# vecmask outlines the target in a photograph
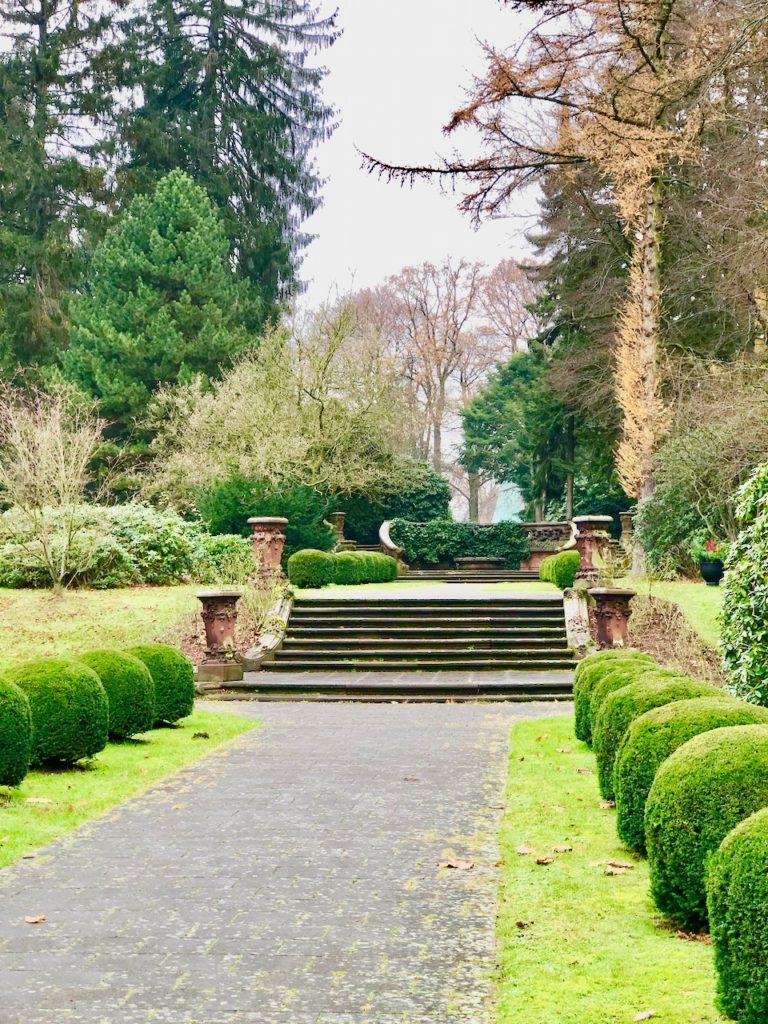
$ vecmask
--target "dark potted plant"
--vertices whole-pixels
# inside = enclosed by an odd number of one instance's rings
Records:
[[[692,547],[692,556],[699,564],[701,575],[708,586],[718,586],[724,575],[724,563],[727,556],[728,544],[709,538],[703,542],[696,542]]]

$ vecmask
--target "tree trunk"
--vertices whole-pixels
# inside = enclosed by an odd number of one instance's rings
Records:
[[[475,523],[479,522],[480,477],[478,472],[471,470],[468,474],[468,514],[469,522]]]
[[[575,418],[572,413],[568,418],[567,422],[566,447],[566,457],[568,468],[568,474],[566,480],[565,509],[566,520],[570,521],[573,517],[574,513],[574,472],[575,450]]]
[[[433,446],[433,450],[432,461],[434,470],[438,473],[442,473],[442,426],[440,421],[436,420],[432,424]]]
[[[647,193],[644,228],[641,243],[641,275],[642,279],[640,348],[639,352],[643,406],[647,420],[643,450],[639,495],[640,501],[653,494],[653,454],[658,426],[658,391],[657,371],[661,310],[661,259],[663,180],[660,169],[654,176]]]

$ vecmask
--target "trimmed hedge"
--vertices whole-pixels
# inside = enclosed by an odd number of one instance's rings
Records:
[[[600,708],[595,722],[593,735],[600,792],[605,799],[614,799],[614,768],[618,750],[624,735],[636,718],[650,710],[673,702],[701,697],[714,697],[720,692],[714,686],[686,677],[668,673],[647,673],[639,680],[608,695]]]
[[[650,791],[646,805],[645,824],[652,896],[659,910],[677,920],[685,927],[697,928],[706,921],[705,871],[707,859],[734,827],[761,808],[768,806],[768,725],[745,725],[717,729],[692,738],[660,765]]]
[[[85,665],[73,658],[38,658],[12,667],[6,675],[26,693],[30,706],[32,726],[31,764],[49,762],[74,763],[105,748],[108,737],[108,702],[106,693],[97,674]]]
[[[626,649],[613,649],[594,653],[587,656],[577,665],[574,676],[574,686],[575,734],[577,738],[587,743],[591,743],[590,701],[593,688],[606,675],[625,662],[630,663],[641,662],[651,666],[657,664],[651,656],[643,652]]]
[[[17,786],[27,773],[30,764],[32,735],[31,716],[29,701],[24,691],[11,680],[0,677],[0,786]]]
[[[528,541],[519,523],[506,521],[487,526],[444,519],[421,523],[408,521],[404,519],[393,519],[390,534],[393,541],[403,548],[406,560],[411,564],[428,566],[443,563],[453,563],[459,557],[501,557],[507,567],[517,568],[530,552]]]
[[[768,710],[728,698],[726,693],[722,697],[679,701],[659,707],[645,713],[635,720],[625,734],[618,752],[614,772],[614,786],[617,808],[617,828],[619,836],[628,847],[640,853],[645,853],[645,829],[644,820],[647,797],[659,766],[676,750],[694,736],[719,728],[740,725],[768,723]]]
[[[542,581],[550,582],[562,589],[573,587],[576,576],[580,568],[580,556],[577,550],[568,550],[547,556],[543,559],[539,569],[539,576]]]
[[[607,698],[613,693],[631,684],[645,680],[652,676],[654,681],[664,678],[680,678],[680,673],[674,670],[663,668],[657,663],[636,662],[622,663],[604,676],[592,689],[589,707],[589,719],[593,745],[596,723],[601,709]]]
[[[195,690],[193,667],[191,662],[183,653],[168,645],[162,644],[144,644],[129,648],[126,653],[135,656],[147,667],[153,680],[155,693],[154,724],[166,723],[172,724],[189,715],[193,711]]]
[[[768,918],[768,807],[753,814],[729,833],[709,862],[706,882],[708,910],[718,982],[718,1008],[730,1017],[744,1024],[764,1024],[768,1017]]]
[[[155,720],[155,687],[150,671],[140,659],[128,653],[109,649],[99,649],[82,654],[79,659],[98,675],[106,692],[109,705],[109,734],[114,737],[123,738],[151,730]]]
[[[389,582],[397,578],[398,569],[396,560],[381,553],[348,551],[350,552],[330,553],[308,549],[295,553],[288,561],[288,577],[292,585],[304,588],[319,588],[330,584],[351,585],[381,582]]]

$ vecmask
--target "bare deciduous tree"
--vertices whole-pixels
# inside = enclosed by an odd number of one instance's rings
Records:
[[[88,567],[101,537],[83,513],[87,489],[94,481],[91,464],[102,437],[104,424],[97,414],[95,405],[80,399],[67,389],[46,393],[38,390],[26,391],[10,387],[0,394],[0,499],[11,507],[3,518],[1,540],[22,546],[28,556],[43,567],[55,592],[60,593],[72,578]]]

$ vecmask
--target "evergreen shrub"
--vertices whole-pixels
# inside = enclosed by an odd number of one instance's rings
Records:
[[[313,488],[300,484],[272,484],[236,475],[211,485],[196,496],[196,505],[201,517],[211,533],[250,535],[250,528],[247,524],[248,517],[281,516],[289,520],[283,531],[286,539],[283,555],[283,564],[297,551],[307,549],[330,551],[336,543],[336,535],[325,517],[330,511],[328,498]]]
[[[654,666],[658,664],[651,656],[643,652],[630,649],[613,649],[591,653],[576,666],[574,677],[574,690],[575,734],[577,738],[591,744],[592,736],[590,714],[590,706],[592,690],[603,677],[624,663],[641,663]]]
[[[687,928],[697,928],[706,921],[705,869],[707,860],[734,827],[761,808],[768,806],[768,725],[744,725],[716,729],[690,739],[661,764],[657,772],[646,802],[645,827],[652,896],[658,908]]]
[[[664,668],[655,663],[650,664],[634,662],[627,664],[622,664],[614,668],[601,679],[592,689],[589,708],[589,719],[592,738],[594,742],[596,723],[601,709],[607,698],[615,692],[633,683],[643,681],[651,681],[656,682],[662,679],[675,679],[680,678],[681,673],[675,670]]]
[[[139,658],[125,652],[108,649],[101,649],[88,652],[80,656],[79,660],[96,672],[106,692],[109,706],[109,735],[118,738],[125,738],[151,730],[155,720],[155,686],[148,668]]]
[[[405,559],[412,565],[435,565],[441,563],[454,563],[458,557],[494,557],[503,559],[506,567],[517,568],[530,552],[528,542],[520,524],[515,522],[500,522],[487,527],[472,523],[461,523],[448,519],[441,519],[423,523],[411,522],[404,519],[394,519],[390,532],[391,539],[404,550]]]
[[[619,689],[608,695],[601,706],[594,724],[593,737],[597,763],[598,781],[601,794],[606,799],[614,799],[614,768],[618,750],[624,735],[634,720],[651,709],[677,701],[703,697],[716,697],[720,692],[713,686],[687,677],[648,672],[642,675],[639,680]]]
[[[614,785],[617,808],[617,828],[619,836],[626,845],[640,853],[645,853],[645,806],[650,789],[659,766],[676,750],[694,736],[727,726],[768,723],[768,710],[728,698],[727,694],[717,697],[679,701],[656,708],[643,714],[634,720],[625,734],[618,751],[614,773]]]
[[[539,576],[542,581],[550,582],[562,589],[573,587],[575,579],[580,567],[580,556],[577,550],[568,550],[547,556],[543,559],[539,569]]]
[[[108,702],[106,693],[97,674],[84,664],[72,658],[37,658],[12,667],[6,675],[24,691],[29,701],[32,725],[32,741],[31,764],[49,762],[74,763],[98,752],[106,746],[108,735]]]
[[[706,880],[708,913],[717,975],[718,1007],[726,1015],[744,1024],[764,1024],[768,1017],[768,918],[768,808],[764,808],[744,820],[729,833],[709,861]]]
[[[23,690],[13,682],[0,676],[0,786],[16,786],[21,782],[27,773],[30,764],[32,735],[31,716],[29,701]]]
[[[154,724],[172,724],[189,715],[193,711],[195,690],[193,667],[190,661],[183,653],[168,645],[154,643],[138,645],[130,648],[125,652],[141,660],[149,671],[154,684],[155,699],[154,714]]]
[[[413,522],[428,522],[438,519],[450,519],[451,488],[448,481],[427,464],[416,464],[412,469],[412,481],[396,488],[376,500],[360,492],[331,499],[328,509],[346,512],[345,536],[362,544],[376,544],[379,539],[379,531],[383,521],[401,518]]]
[[[242,535],[224,534],[217,535],[201,534],[195,546],[192,575],[195,581],[204,584],[228,584],[245,583],[256,569],[251,541]]]
[[[392,581],[397,578],[398,569],[396,560],[381,553],[351,551],[335,553],[308,550],[295,553],[288,561],[288,579],[294,586],[306,588],[316,588],[332,584],[349,585]]]
[[[721,646],[726,667],[730,675],[732,686],[739,695],[754,703],[768,705],[768,464],[763,464],[741,490],[736,512],[742,530],[731,547],[723,585],[724,595],[721,619]]]

